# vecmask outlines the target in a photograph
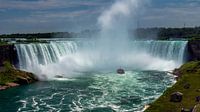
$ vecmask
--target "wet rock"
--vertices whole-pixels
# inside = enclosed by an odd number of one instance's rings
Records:
[[[172,93],[170,98],[170,102],[181,102],[183,97],[183,94],[179,92],[174,92],[176,93]]]
[[[178,77],[182,76],[181,75],[181,73],[179,69],[174,69],[172,74]]]
[[[4,90],[10,87],[8,86],[0,86],[0,90]]]
[[[0,91],[3,90],[5,90],[9,88],[19,86],[19,84],[15,83],[7,83],[6,85],[2,86],[0,84]]]
[[[178,80],[179,78],[180,77],[175,77],[175,80]]]
[[[6,85],[10,87],[15,87],[20,85],[16,83],[15,83],[7,83]]]
[[[182,112],[193,112],[193,109],[186,109],[182,108],[181,111]]]
[[[200,96],[197,96],[196,98],[196,102],[200,102]]]
[[[29,84],[28,80],[24,77],[18,76],[17,79],[18,80],[14,83],[17,83],[21,85]]]
[[[16,70],[14,70],[13,73],[14,74],[15,72],[16,76],[16,81],[13,82],[16,83],[20,85],[24,85],[32,83],[38,81],[38,79],[34,74],[27,72]]]
[[[143,112],[149,108],[151,106],[149,105],[145,105],[142,111]]]
[[[191,112],[200,112],[200,104],[196,104],[198,105],[195,105],[193,111]]]

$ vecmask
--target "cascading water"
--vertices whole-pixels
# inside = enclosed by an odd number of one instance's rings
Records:
[[[0,97],[4,97],[0,101],[3,106],[0,106],[0,110],[12,109],[9,111],[16,111],[5,103],[9,102],[13,107],[17,107],[17,112],[30,111],[42,111],[87,112],[114,112],[141,112],[144,105],[152,102],[162,94],[165,89],[174,83],[173,77],[162,71],[165,70],[171,70],[181,65],[184,61],[185,49],[187,45],[187,41],[132,41],[127,37],[129,26],[134,26],[133,21],[136,14],[141,8],[140,7],[146,0],[116,0],[113,5],[102,13],[98,19],[98,23],[101,30],[97,39],[91,40],[61,41],[46,43],[16,44],[19,60],[19,67],[24,70],[33,72],[41,78],[55,79],[56,75],[63,81],[56,81],[40,82],[27,87],[17,88],[15,89],[23,89],[16,93],[16,91],[8,94],[0,93]],[[126,75],[117,75],[115,70],[121,67],[126,70]],[[65,78],[60,78],[61,74]],[[3,95],[11,95],[5,97]]]
[[[43,78],[44,75],[51,80],[57,75],[63,74],[67,79],[64,78],[64,81],[53,81],[37,84],[30,88],[23,90],[28,92],[20,92],[27,94],[20,96],[18,103],[18,112],[33,110],[36,111],[63,111],[82,112],[100,111],[113,112],[113,111],[120,112],[141,112],[145,104],[149,104],[159,97],[166,88],[175,83],[173,77],[162,71],[162,70],[170,70],[181,65],[184,61],[184,57],[187,41],[132,41],[129,45],[127,51],[117,55],[109,55],[101,54],[95,49],[99,45],[94,41],[57,41],[59,42],[24,44],[16,44],[20,64],[20,68],[29,71],[36,73],[39,77]],[[116,69],[120,66],[126,69],[126,75],[118,75],[115,73]],[[146,71],[144,70],[161,70],[161,71]],[[75,75],[80,75],[76,77],[69,77]]]
[[[134,42],[134,44],[133,49],[135,50],[144,51],[155,57],[156,57],[166,60],[172,60],[179,65],[183,63],[184,61],[185,63],[186,54],[185,50],[186,52],[187,41],[137,41],[139,42]]]
[[[43,75],[47,75],[47,77],[51,78],[57,75],[65,74],[67,78],[67,76],[71,76],[78,73],[79,74],[82,72],[99,71],[97,72],[106,71],[114,71],[120,66],[126,69],[131,70],[171,70],[174,68],[180,66],[184,62],[185,50],[188,41],[133,41],[129,47],[128,54],[126,53],[118,55],[114,55],[111,57],[104,56],[104,54],[99,54],[95,51],[96,43],[91,41],[90,42],[82,41],[84,42],[78,41],[80,42],[72,41],[64,41],[62,42],[55,42],[35,44],[17,44],[16,46],[18,54],[19,60],[19,65],[20,69],[22,69],[33,72],[37,74]]]
[[[47,65],[49,64],[58,62],[61,57],[65,55],[70,54],[74,52],[76,52],[77,47],[77,43],[68,41],[70,42],[62,42],[56,43],[58,42],[52,42],[48,44],[20,44],[16,45],[16,46],[18,53],[19,61],[19,65],[21,69],[26,69],[28,70],[35,66],[43,65]]]

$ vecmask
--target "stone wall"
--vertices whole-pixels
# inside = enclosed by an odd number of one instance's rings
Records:
[[[0,66],[3,66],[3,62],[7,61],[16,66],[17,66],[18,62],[17,52],[15,46],[11,44],[7,45],[0,45]]]

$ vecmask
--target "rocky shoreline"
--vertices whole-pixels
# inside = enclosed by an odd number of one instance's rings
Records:
[[[34,74],[27,72],[19,70],[18,70],[12,66],[11,67],[10,63],[6,62],[4,63],[4,67],[1,67],[0,74],[0,91],[3,90],[14,87],[22,85],[30,84],[35,82],[39,80],[38,79]]]
[[[193,62],[189,62],[183,65],[178,69],[174,69],[173,73],[177,78],[176,77],[177,82],[171,87],[166,90],[160,98],[159,98],[154,102],[148,105],[151,106],[144,111],[147,112],[200,112],[200,61],[191,61]]]

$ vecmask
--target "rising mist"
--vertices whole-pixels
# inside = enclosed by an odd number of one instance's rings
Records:
[[[49,45],[43,44],[36,45],[18,46],[17,45],[18,51],[24,52],[26,61],[25,62],[26,67],[23,68],[26,70],[31,71],[42,76],[46,75],[50,79],[58,75],[64,75],[65,77],[69,77],[84,74],[87,72],[115,72],[118,68],[122,67],[126,70],[169,70],[174,68],[180,65],[182,61],[182,50],[183,52],[185,43],[181,44],[173,43],[165,43],[167,44],[152,42],[144,42],[140,43],[132,41],[128,38],[128,29],[135,27],[136,16],[140,9],[144,9],[147,0],[116,0],[116,2],[107,9],[99,16],[97,25],[98,24],[101,30],[98,36],[93,40],[79,40],[75,42],[53,42]],[[41,51],[40,51],[43,56],[45,63],[40,63],[41,59],[41,56],[37,58],[37,54],[34,54],[34,50],[36,47],[40,47]],[[171,55],[174,46],[182,47],[183,49],[178,49],[177,53]],[[153,49],[159,47],[161,45],[167,46],[166,47],[165,51],[163,55],[162,50]],[[180,63],[173,60],[175,54],[175,57],[180,56]],[[31,51],[31,56],[28,55],[29,51]]]

